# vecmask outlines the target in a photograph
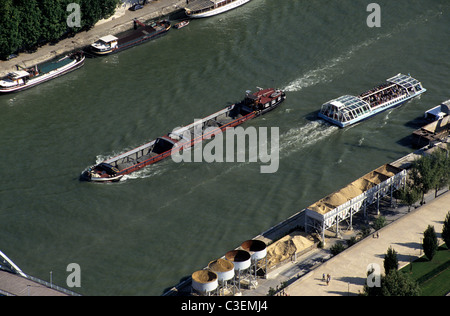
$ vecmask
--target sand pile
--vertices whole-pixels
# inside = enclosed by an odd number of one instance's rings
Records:
[[[197,271],[192,274],[192,279],[197,282],[205,284],[216,280],[218,278],[216,273],[206,270],[199,270],[201,271]]]
[[[360,178],[338,191],[328,196],[309,207],[309,209],[321,214],[325,214],[353,199],[372,188],[392,177],[401,171],[401,170],[388,164],[386,164]]]
[[[212,270],[216,272],[227,272],[233,269],[234,268],[234,264],[231,262],[227,260],[223,259],[217,259],[217,260],[210,262],[209,267]]]
[[[296,232],[286,236],[274,243],[268,246],[267,251],[267,265],[269,268],[279,263],[290,259],[294,254],[306,249],[314,245],[314,241],[313,238],[305,233],[300,232]]]

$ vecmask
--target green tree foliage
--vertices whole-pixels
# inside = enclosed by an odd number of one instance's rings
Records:
[[[448,185],[450,181],[450,163],[447,151],[440,150],[436,150],[433,154],[424,156],[414,162],[410,173],[415,187],[422,193],[422,204],[424,201],[424,195],[431,190],[436,189],[436,195],[438,190]]]
[[[420,296],[420,289],[419,285],[406,274],[398,271],[399,270],[391,269],[387,275],[381,275],[381,287],[369,287],[366,285],[364,286],[363,295],[368,296]]]
[[[67,34],[91,28],[95,23],[101,19],[110,17],[114,13],[117,6],[121,1],[119,0],[0,0],[0,58],[4,59],[11,54],[20,51],[33,49],[40,45],[50,41],[54,42],[62,38]],[[67,24],[67,19],[70,13],[66,10],[69,3],[79,3],[81,12],[81,28],[70,29]]]
[[[442,232],[442,238],[447,246],[448,249],[450,249],[450,212],[448,212],[445,219]]]
[[[438,242],[434,227],[435,226],[429,225],[428,226],[424,233],[423,244],[423,249],[425,254],[429,260],[432,260],[438,248]]]
[[[385,274],[387,275],[392,270],[398,270],[398,265],[397,252],[391,247],[390,246],[384,258],[384,264]]]
[[[381,290],[382,296],[420,296],[420,289],[417,283],[411,279],[410,279],[408,275],[400,272],[396,270],[391,270],[386,276],[382,277],[381,282]]]
[[[4,58],[8,56],[12,53],[16,51],[21,45],[21,40],[19,36],[19,29],[20,19],[18,10],[14,7],[13,0],[0,0],[0,57]]]
[[[404,188],[400,190],[399,195],[400,200],[405,204],[408,205],[408,212],[410,211],[412,206],[417,202],[420,200],[421,196],[420,192],[412,185],[408,184]]]

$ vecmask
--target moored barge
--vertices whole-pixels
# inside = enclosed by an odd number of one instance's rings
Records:
[[[225,130],[239,125],[249,120],[264,114],[276,108],[285,100],[286,96],[282,90],[268,88],[270,89],[261,89],[253,94],[248,90],[245,97],[242,101],[229,106],[213,114],[184,127],[176,129],[168,134],[120,155],[110,158],[83,171],[80,177],[80,180],[96,182],[110,182],[119,181],[123,176],[131,173],[169,157],[174,153],[184,149],[188,148]]]
[[[396,107],[427,91],[419,81],[408,75],[399,74],[391,78],[387,79],[385,83],[379,85],[375,88],[368,91],[358,96],[346,95],[328,102],[322,106],[318,116],[327,121],[342,128],[358,123],[389,109]]]
[[[134,19],[135,28],[134,30],[127,32],[120,36],[108,35],[101,38],[90,46],[90,52],[96,55],[110,55],[146,42],[157,38],[167,33],[171,27],[171,22],[163,20],[165,21],[152,22],[151,24],[147,25]]]
[[[243,5],[251,1],[252,0],[191,0],[188,5],[185,9],[186,15],[191,18],[203,18],[213,16],[233,9]]]
[[[82,52],[77,52],[58,59],[26,68],[21,68],[16,71],[10,73],[5,77],[0,80],[0,93],[8,93],[21,91],[35,86],[68,73],[77,69],[84,65],[85,57]]]

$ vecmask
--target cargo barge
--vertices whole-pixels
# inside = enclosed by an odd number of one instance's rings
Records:
[[[0,80],[0,93],[7,93],[18,92],[27,89],[56,78],[82,67],[84,65],[85,57],[82,52],[77,52],[58,59],[26,68],[20,68],[18,65],[18,70],[10,73],[5,77]]]
[[[101,38],[90,46],[90,53],[101,56],[113,54],[146,42],[155,39],[164,35],[170,30],[172,24],[168,21],[164,21],[152,22],[151,24],[147,25],[137,20],[134,20],[135,29],[125,33],[121,36],[117,37],[113,35],[108,35]]]
[[[334,100],[329,101],[322,106],[318,117],[342,128],[361,122],[389,109],[396,107],[427,91],[419,81],[408,75],[398,74],[397,76],[387,79],[386,83],[381,84],[375,88],[357,96],[346,95]]]
[[[113,182],[121,180],[123,176],[139,170],[149,165],[153,164],[169,157],[174,153],[189,148],[205,139],[209,139],[215,135],[220,133],[227,129],[240,125],[249,120],[262,115],[276,108],[285,100],[286,96],[283,91],[276,89],[261,89],[254,93],[247,91],[245,97],[242,101],[229,106],[213,114],[184,127],[176,129],[168,134],[120,155],[110,158],[83,171],[79,180],[98,182]]]

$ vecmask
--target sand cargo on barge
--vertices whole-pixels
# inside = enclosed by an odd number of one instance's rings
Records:
[[[284,101],[286,97],[284,92],[280,90],[271,88],[265,89],[260,88],[258,92],[252,93],[248,90],[245,97],[242,101],[229,106],[213,114],[195,122],[187,126],[176,129],[168,134],[120,155],[110,158],[85,170],[80,176],[80,180],[96,182],[108,182],[119,181],[123,176],[131,173],[169,157],[174,153],[190,147],[199,142],[205,139],[209,139],[215,135],[220,133],[229,128],[237,126],[249,120],[264,114],[274,109]]]

